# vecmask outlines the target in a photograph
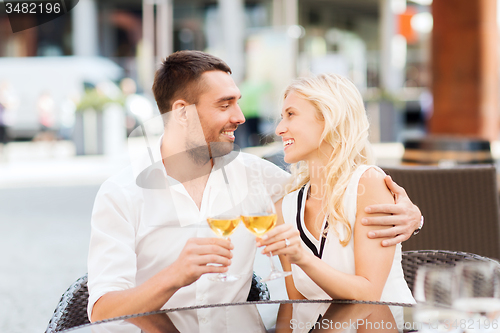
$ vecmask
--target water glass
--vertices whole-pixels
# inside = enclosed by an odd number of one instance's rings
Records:
[[[449,332],[458,333],[463,331],[460,327],[454,324],[461,320],[460,313],[452,308],[454,292],[454,281],[456,277],[455,271],[453,267],[422,266],[417,271],[413,293],[417,304],[414,309],[414,319],[421,327],[420,332]]]
[[[454,290],[453,303],[453,307],[465,315],[467,326],[466,331],[471,330],[475,332],[487,332],[499,330],[499,325],[498,321],[500,314],[500,274],[499,265],[494,262],[464,262],[458,264],[455,269],[457,278]]]

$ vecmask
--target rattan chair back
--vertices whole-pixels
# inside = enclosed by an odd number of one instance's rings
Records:
[[[89,295],[87,285],[87,273],[73,283],[62,296],[57,306],[45,332],[48,333],[58,332],[73,327],[89,323],[89,320],[87,314],[87,307]]]
[[[420,209],[425,219],[423,231],[403,243],[403,250],[437,250],[462,251],[493,258],[500,259],[500,226],[496,168],[491,165],[472,166],[468,165],[445,169],[437,167],[421,166],[390,168],[383,168],[397,183],[405,189],[411,199]]]
[[[422,266],[455,266],[457,262],[468,261],[474,261],[493,262],[500,266],[500,265],[497,261],[490,258],[471,253],[440,250],[422,250],[418,251],[402,251],[402,265],[406,282],[411,290],[413,291],[415,278],[418,268]]]
[[[89,295],[87,284],[88,279],[87,274],[85,274],[71,285],[62,296],[57,306],[45,332],[46,333],[50,333],[59,332],[66,329],[89,323],[87,312],[87,307]],[[266,283],[262,282],[260,277],[254,273],[253,274],[251,286],[247,301],[265,301],[270,299],[270,294]]]

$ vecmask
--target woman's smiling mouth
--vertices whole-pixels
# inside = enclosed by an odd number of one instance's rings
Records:
[[[284,149],[286,149],[294,143],[294,139],[285,139],[287,140],[283,140],[283,145]]]

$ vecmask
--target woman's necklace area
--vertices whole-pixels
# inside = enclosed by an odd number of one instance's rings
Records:
[[[307,196],[307,200],[310,199],[319,200],[317,201],[322,201],[323,199],[323,197],[316,197],[311,195],[311,187],[308,188]]]
[[[322,231],[321,228],[322,228],[325,217],[322,218],[324,219],[317,219],[316,223],[315,224],[320,230],[320,234],[322,239],[324,239],[328,242],[327,236],[329,229],[328,219],[326,219],[325,226],[325,227]],[[311,187],[309,187],[307,193],[307,199],[305,200],[313,199],[316,201],[320,201],[323,208],[323,197],[319,198],[311,195]]]

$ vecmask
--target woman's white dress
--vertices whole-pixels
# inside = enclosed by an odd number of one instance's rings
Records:
[[[309,187],[309,183],[300,189],[290,193],[283,198],[282,211],[284,222],[292,225],[299,230],[303,247],[317,256],[336,270],[349,274],[355,275],[354,246],[354,236],[344,248],[340,243],[339,238],[343,239],[345,231],[343,226],[339,223],[330,224],[326,237],[321,237],[319,241],[309,232],[304,223],[304,208]],[[401,244],[397,244],[392,266],[383,291],[380,301],[407,303],[415,303],[415,302],[405,280],[401,264]],[[357,168],[349,181],[344,198],[344,210],[354,233],[357,207],[358,185],[360,178],[369,168],[373,168],[385,174],[379,167],[370,165],[362,165]],[[316,283],[311,280],[301,268],[293,264],[292,269],[294,283],[297,290],[308,299],[332,299]],[[306,304],[297,304],[300,306],[294,306],[294,318],[300,318],[304,320],[315,321],[318,312],[322,314],[326,311],[328,305]],[[402,308],[397,309],[397,313],[391,308],[397,322],[402,321]],[[324,233],[326,219],[323,223],[320,235]]]

